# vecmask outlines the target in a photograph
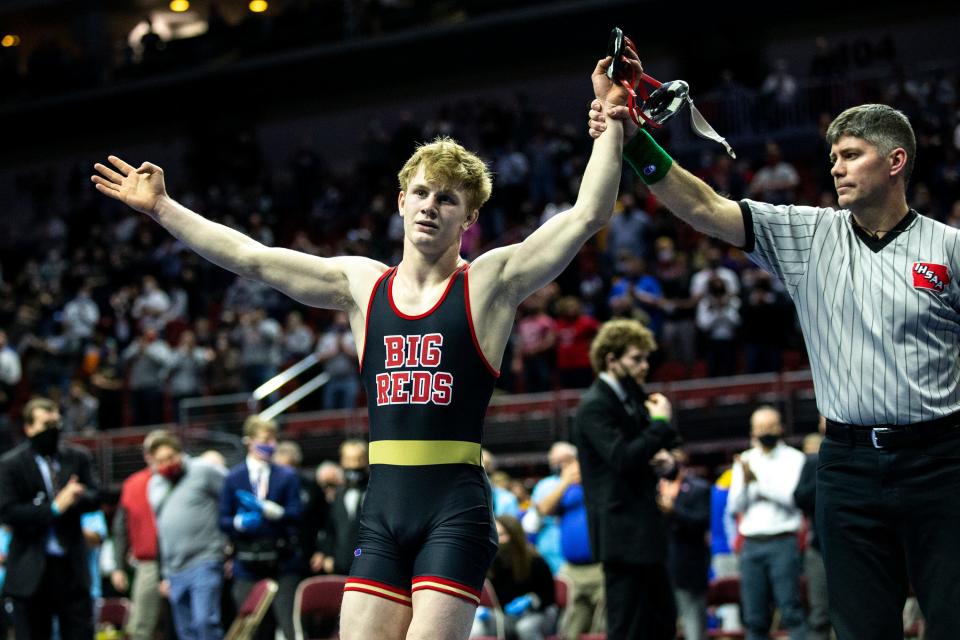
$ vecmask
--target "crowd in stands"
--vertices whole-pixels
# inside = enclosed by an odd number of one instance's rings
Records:
[[[97,196],[80,166],[65,170],[30,170],[17,175],[17,213],[40,224],[15,230],[0,258],[0,427],[28,393],[47,393],[64,404],[67,431],[170,422],[185,396],[250,392],[280,369],[317,350],[333,380],[312,406],[352,407],[361,402],[353,344],[344,317],[298,305],[262,285],[233,276],[194,255],[152,221]],[[557,122],[541,107],[519,96],[515,100],[446,104],[419,124],[406,113],[391,130],[372,121],[360,139],[361,160],[352,166],[331,166],[306,142],[287,158],[268,162],[251,132],[198,134],[168,189],[187,206],[269,245],[278,245],[320,256],[360,254],[394,264],[399,259],[402,237],[401,219],[395,213],[396,169],[417,142],[448,134],[479,151],[495,171],[495,193],[462,241],[467,260],[492,247],[516,241],[571,202],[589,150],[589,138],[575,125]],[[498,385],[508,392],[584,387],[591,379],[586,350],[599,322],[612,317],[637,317],[650,326],[660,343],[651,380],[773,371],[802,363],[803,351],[790,303],[780,283],[754,267],[740,250],[710,242],[664,210],[641,182],[626,176],[612,223],[585,247],[559,279],[527,300],[521,307]],[[918,134],[918,154],[908,199],[922,214],[960,226],[960,129],[955,77],[940,74],[879,84],[873,89],[910,116]],[[733,160],[718,151],[685,164],[714,187],[734,198],[828,206],[835,202],[822,141],[814,144],[816,155],[803,154],[803,144],[785,151],[771,138],[762,157]]]

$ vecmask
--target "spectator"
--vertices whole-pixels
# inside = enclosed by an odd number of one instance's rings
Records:
[[[651,221],[649,214],[640,207],[634,194],[629,192],[623,192],[620,197],[618,204],[620,210],[614,215],[609,224],[607,250],[610,259],[615,259],[623,255],[631,255],[641,258],[648,258],[648,240],[647,235]]]
[[[78,291],[75,297],[66,304],[63,311],[63,318],[65,333],[75,350],[79,350],[83,342],[90,339],[100,318],[100,312],[98,306],[91,296],[92,287],[89,282],[85,282]]]
[[[103,594],[103,589],[101,571],[101,550],[108,536],[108,526],[104,512],[99,509],[81,515],[81,526],[88,551],[88,568],[90,575],[90,595],[93,606],[91,612],[92,619],[97,621]]]
[[[705,252],[705,267],[692,275],[690,286],[690,295],[698,301],[706,294],[711,280],[717,277],[723,281],[727,292],[732,295],[739,295],[740,289],[740,283],[737,273],[723,264],[725,251],[719,244],[709,243]]]
[[[367,443],[360,440],[347,440],[340,445],[340,464],[343,470],[344,485],[337,489],[331,506],[324,543],[322,550],[323,557],[311,561],[311,568],[316,572],[318,567],[325,573],[348,575],[358,541],[361,507],[366,491],[369,478],[369,467]]]
[[[706,627],[707,595],[710,554],[706,542],[710,525],[711,503],[711,490],[708,482],[688,472],[686,452],[678,449],[672,452],[674,464],[665,468],[661,473],[658,489],[658,503],[667,518],[668,548],[668,567],[685,640],[703,640],[707,638]]]
[[[609,294],[609,302],[613,308],[616,299],[630,299],[631,307],[636,306],[645,313],[649,319],[647,326],[657,335],[661,332],[663,317],[661,307],[663,292],[660,282],[648,271],[646,260],[632,255],[619,255],[617,271],[619,275],[612,283]]]
[[[576,296],[566,296],[559,299],[555,305],[558,317],[555,323],[556,335],[556,367],[559,374],[561,386],[566,389],[575,389],[586,388],[592,382],[592,371],[589,358],[589,346],[599,327],[599,323],[591,316],[583,312],[581,301]]]
[[[217,332],[214,344],[214,358],[209,365],[207,377],[211,394],[220,395],[238,393],[242,387],[241,357],[240,350],[233,344],[228,331],[222,330]]]
[[[222,634],[220,601],[223,579],[223,556],[225,541],[217,526],[218,504],[225,478],[218,469],[184,454],[178,438],[166,434],[153,439],[150,451],[156,472],[148,481],[148,498],[155,515],[160,548],[162,582],[159,589],[170,601],[174,624],[178,638],[192,640],[219,640]]]
[[[193,331],[188,329],[181,333],[177,347],[169,355],[165,372],[169,393],[173,399],[174,418],[180,421],[180,404],[186,397],[203,395],[205,390],[204,377],[204,372],[209,364],[216,358],[213,349],[198,346]]]
[[[707,294],[698,302],[696,320],[697,326],[706,336],[708,373],[711,377],[733,375],[736,371],[736,340],[737,330],[741,322],[739,311],[741,302],[738,297],[730,294],[722,278],[716,277],[709,282]]]
[[[795,201],[795,191],[799,183],[799,176],[795,168],[789,163],[782,159],[779,146],[774,141],[768,141],[766,145],[766,164],[756,172],[749,186],[748,191],[750,197],[756,200],[773,204],[788,204]]]
[[[350,328],[347,314],[337,311],[329,328],[320,338],[317,345],[319,359],[330,378],[324,387],[323,396],[324,409],[350,409],[355,408],[360,388],[356,344]]]
[[[143,277],[141,291],[134,300],[130,313],[133,318],[139,322],[140,330],[145,333],[149,328],[158,333],[164,329],[166,315],[171,306],[170,298],[159,286],[157,280],[152,276],[148,275]]]
[[[5,525],[0,525],[0,589],[1,591],[6,577],[6,562],[12,535],[10,528]],[[9,639],[10,621],[5,607],[0,607],[0,638]]]
[[[660,449],[678,446],[679,435],[670,424],[671,410],[669,402],[660,394],[647,395],[643,387],[649,367],[648,356],[657,346],[651,331],[632,320],[613,320],[604,324],[591,346],[591,360],[599,379],[584,393],[574,421],[573,434],[578,450],[593,556],[603,564],[605,597],[607,602],[607,633],[612,638],[649,638],[653,640],[673,640],[676,624],[676,609],[666,567],[667,542],[663,520],[656,503],[656,481],[650,462]]]
[[[782,366],[782,357],[793,322],[793,315],[788,300],[774,289],[771,277],[766,271],[756,270],[753,285],[747,294],[746,304],[741,308],[742,324],[741,331],[746,359],[747,373],[779,372]]]
[[[159,587],[160,581],[156,519],[148,499],[147,487],[153,473],[154,459],[151,453],[153,442],[160,438],[169,438],[170,434],[164,430],[153,430],[144,439],[142,448],[145,467],[127,478],[123,483],[119,502],[113,516],[112,526],[114,561],[115,568],[110,576],[111,584],[117,592],[123,594],[129,591],[132,604],[131,614],[123,631],[132,640],[153,640],[160,616],[161,606]],[[131,586],[126,568],[129,564],[133,570],[133,581]]]
[[[697,300],[690,293],[692,276],[689,269],[688,254],[676,251],[674,241],[667,237],[661,236],[656,240],[657,276],[661,284],[663,295],[660,302],[660,307],[663,313],[662,346],[665,361],[681,364],[688,368],[692,366],[696,358],[696,334],[695,317]]]
[[[541,290],[528,297],[520,306],[520,318],[517,322],[516,332],[519,337],[519,351],[523,368],[524,392],[542,392],[552,388],[552,374],[555,362],[554,353],[557,337],[555,321],[546,313],[545,291]]]
[[[88,392],[83,382],[79,380],[73,380],[70,385],[69,393],[62,403],[63,419],[63,428],[65,433],[73,433],[98,429],[99,400]]]
[[[489,572],[489,577],[499,602],[503,603],[506,625],[506,637],[510,640],[543,640],[553,629],[556,619],[555,595],[553,577],[547,564],[528,542],[519,521],[514,516],[502,515],[496,518],[499,549]],[[490,620],[482,621],[482,612],[475,622],[471,637],[491,635]]]
[[[541,502],[553,493],[561,482],[562,471],[568,464],[576,459],[576,448],[568,442],[561,441],[553,444],[548,453],[548,460],[550,475],[539,480],[535,485],[531,496],[533,507],[522,519],[524,530],[535,535],[535,544],[539,553],[547,562],[553,573],[558,573],[563,562],[560,538],[560,531],[556,516],[546,514]]]
[[[337,490],[344,485],[344,470],[339,464],[333,461],[324,461],[317,467],[316,476],[317,483],[320,487],[328,504],[332,504],[335,498]]]
[[[229,536],[234,550],[232,593],[236,607],[240,608],[257,581],[270,578],[279,584],[272,606],[274,624],[261,625],[257,632],[257,638],[272,639],[276,628],[280,629],[287,640],[294,640],[293,614],[294,598],[303,562],[297,542],[297,534],[303,514],[300,496],[300,483],[294,470],[271,462],[276,449],[278,427],[274,421],[251,416],[244,422],[243,433],[248,452],[245,461],[232,468],[227,475],[220,498],[219,527]]]
[[[558,521],[563,562],[558,573],[567,579],[573,588],[568,595],[567,607],[559,626],[559,635],[566,640],[578,640],[583,633],[600,632],[598,614],[604,600],[602,566],[593,556],[590,545],[587,514],[580,474],[580,465],[576,457],[576,448],[568,444],[567,454],[571,456],[565,459],[558,481],[550,492],[538,504],[538,509],[546,516],[555,517]]]
[[[10,428],[11,421],[9,414],[14,398],[15,387],[20,381],[22,374],[21,360],[18,353],[9,345],[7,334],[4,330],[0,329],[0,451],[6,451],[13,443]]]
[[[261,307],[253,311],[241,313],[236,333],[240,348],[244,391],[252,391],[275,375],[280,357],[280,345],[282,329],[277,321],[268,317]]]
[[[793,497],[805,459],[802,453],[782,442],[783,431],[779,412],[771,406],[761,406],[750,417],[752,448],[738,456],[735,463],[727,505],[728,512],[741,515],[739,530],[744,539],[740,554],[741,598],[748,640],[758,640],[768,637],[771,624],[770,594],[781,613],[781,624],[789,631],[791,640],[802,640],[806,633],[805,615],[799,597],[800,558],[797,536],[802,524],[802,514],[795,504]]]
[[[496,458],[488,449],[481,449],[481,459],[483,468],[491,482],[491,487],[493,495],[493,506],[494,516],[505,515],[510,515],[516,518],[520,518],[519,505],[517,498],[505,487],[492,482],[498,468]]]
[[[314,572],[310,564],[314,554],[318,554],[323,539],[321,535],[325,536],[330,507],[326,499],[314,473],[305,475],[299,471],[302,463],[302,453],[298,443],[288,440],[278,442],[273,459],[274,463],[289,468],[297,473],[300,485],[300,497],[303,515],[301,519],[296,541],[300,556],[303,561],[301,573],[305,575]]]
[[[298,311],[291,311],[287,317],[283,340],[283,360],[287,362],[297,361],[307,356],[313,349],[315,341],[314,331],[303,321],[302,314]]]
[[[142,335],[129,344],[123,353],[123,359],[128,371],[128,384],[131,391],[131,406],[133,417],[133,425],[154,425],[164,421],[163,372],[168,365],[172,354],[168,344],[158,336],[156,329],[147,328]]]
[[[93,623],[87,550],[81,525],[81,515],[99,508],[91,460],[86,452],[67,444],[60,444],[60,415],[56,404],[47,398],[33,398],[24,407],[24,432],[28,440],[0,458],[0,520],[12,529],[12,540],[6,560],[7,573],[2,593],[11,612],[16,638],[49,638],[54,616],[60,620],[63,640],[93,640]]]

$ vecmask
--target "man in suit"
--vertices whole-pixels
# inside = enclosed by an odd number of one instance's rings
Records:
[[[297,532],[302,515],[299,480],[294,470],[272,462],[276,448],[278,428],[276,422],[253,415],[246,420],[243,431],[248,453],[245,461],[231,469],[224,483],[220,499],[219,527],[230,536],[234,549],[233,582],[232,593],[236,606],[240,607],[258,580],[269,578],[278,581],[278,590],[272,606],[275,623],[289,640],[294,640],[293,609],[295,592],[301,576],[302,560],[297,543]],[[257,637],[274,638],[273,624],[262,625]]]
[[[324,573],[345,575],[349,574],[358,540],[362,502],[366,492],[369,475],[368,448],[366,442],[359,440],[347,440],[342,443],[340,449],[340,461],[344,475],[344,485],[338,488],[330,510],[323,550],[324,554],[318,564]]]
[[[98,495],[91,469],[91,459],[85,451],[59,442],[61,418],[57,405],[47,398],[33,398],[24,407],[24,432],[28,440],[0,458],[0,520],[12,528],[12,538],[7,561],[8,571],[2,594],[13,604],[12,619],[18,640],[46,640],[50,637],[53,617],[59,617],[62,640],[91,640],[93,636],[93,612],[90,594],[90,576],[87,560],[87,550],[81,525],[81,514],[99,509]]]
[[[590,358],[598,378],[583,396],[574,421],[574,441],[578,449],[593,554],[603,565],[607,603],[607,633],[611,640],[643,639],[666,640],[675,637],[676,609],[666,567],[667,545],[664,520],[656,501],[657,479],[651,462],[659,451],[679,446],[679,436],[670,424],[671,406],[661,394],[646,395],[642,386],[649,368],[648,356],[656,347],[653,333],[634,320],[615,320],[604,324],[591,345]]]

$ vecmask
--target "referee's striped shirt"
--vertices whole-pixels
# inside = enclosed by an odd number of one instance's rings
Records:
[[[795,304],[808,351],[819,411],[830,420],[857,425],[906,424],[931,420],[960,410],[960,290],[956,281],[960,266],[957,230],[911,210],[895,228],[877,240],[853,223],[850,211],[790,205],[776,206],[744,199],[741,203],[746,233],[745,250],[752,261],[781,279]]]

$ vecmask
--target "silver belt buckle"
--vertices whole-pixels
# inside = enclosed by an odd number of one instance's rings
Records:
[[[875,428],[871,429],[871,441],[874,448],[878,449],[882,449],[885,447],[878,442],[878,434],[883,433],[889,432],[894,429],[886,427],[882,427],[880,428]]]

